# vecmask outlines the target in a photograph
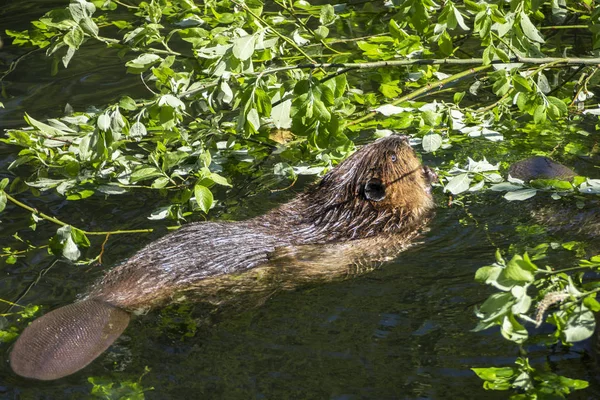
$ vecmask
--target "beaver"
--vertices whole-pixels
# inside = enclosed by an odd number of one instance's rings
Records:
[[[549,203],[544,199],[537,201],[531,211],[534,220],[546,227],[549,231],[572,234],[576,233],[581,235],[591,242],[596,242],[600,234],[599,203],[598,199],[591,198],[587,196],[585,205],[580,208],[574,207],[572,203],[567,201],[553,201]],[[527,182],[537,179],[553,179],[571,181],[578,175],[574,170],[547,157],[539,156],[535,156],[513,163],[508,170],[510,176]],[[597,249],[595,244],[592,248]]]
[[[545,156],[535,156],[516,162],[510,166],[509,171],[510,176],[527,182],[536,179],[547,179],[572,180],[576,175],[575,171]]]
[[[14,372],[24,377],[42,380],[58,379],[82,369],[108,348],[126,328],[133,313],[140,313],[155,307],[186,298],[197,300],[217,301],[224,291],[230,294],[286,289],[317,279],[330,279],[369,269],[371,265],[393,257],[413,242],[431,217],[434,204],[431,194],[431,184],[436,178],[435,173],[421,163],[405,136],[393,135],[364,146],[325,175],[318,183],[288,202],[261,216],[238,222],[209,222],[191,223],[153,242],[107,273],[79,301],[50,312],[32,322],[17,339],[10,354],[10,364]]]

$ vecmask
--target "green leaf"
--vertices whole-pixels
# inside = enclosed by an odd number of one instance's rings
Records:
[[[85,17],[84,19],[80,21],[80,25],[84,32],[85,32],[94,37],[98,37],[99,29],[95,22],[89,17]]]
[[[561,114],[561,115],[565,115],[568,113],[568,109],[566,104],[561,100],[555,97],[551,96],[547,96],[546,98],[550,103],[558,108]]]
[[[522,92],[527,93],[532,91],[532,89],[528,79],[523,77],[518,74],[516,74],[512,76],[512,80],[516,90],[520,92]]]
[[[475,278],[476,281],[482,283],[490,283],[496,280],[503,269],[498,266],[485,266],[480,268],[476,271]]]
[[[255,131],[258,131],[260,127],[260,118],[258,112],[255,108],[251,108],[253,109],[250,109],[246,117],[247,121],[251,124]]]
[[[515,300],[511,293],[507,292],[500,293],[495,293],[490,296],[486,300],[481,306],[477,312],[477,316],[484,322],[490,322],[495,321],[500,322],[500,319],[504,317],[508,313],[515,302]]]
[[[506,63],[508,63],[510,62],[510,58],[509,57],[503,50],[499,48],[495,48],[495,52],[498,58],[502,61]]]
[[[71,230],[71,237],[76,245],[80,247],[84,247],[86,248],[90,246],[90,241],[82,230],[72,227]]]
[[[164,60],[158,55],[149,53],[145,53],[130,61],[124,64],[128,67],[128,71],[134,73],[140,73],[144,72],[151,66]]]
[[[111,119],[109,115],[107,114],[103,114],[98,117],[97,122],[98,128],[103,131],[107,131],[110,129],[111,123]]]
[[[61,252],[64,257],[71,261],[75,261],[79,258],[81,254],[77,246],[72,237],[71,232],[72,227],[68,225],[62,227],[57,230],[57,234],[54,239],[54,245],[50,245],[56,249],[56,247],[61,248]]]
[[[3,191],[5,189],[9,182],[9,179],[7,178],[5,178],[0,181],[0,191]]]
[[[226,178],[216,173],[212,173],[211,171],[210,177],[215,183],[220,185],[225,186],[231,187],[232,185],[228,182]]]
[[[523,12],[519,13],[520,20],[520,24],[524,34],[531,40],[535,42],[541,43],[545,42],[537,29],[532,23],[528,16]]]
[[[440,148],[442,144],[442,136],[436,133],[430,132],[423,137],[422,146],[425,152],[434,152]]]
[[[452,6],[453,15],[455,20],[460,28],[466,31],[469,31],[470,29],[465,23],[464,19],[462,15],[456,7]]]
[[[545,94],[549,93],[551,90],[550,84],[549,84],[548,80],[543,72],[539,72],[537,78],[537,85],[540,91]]]
[[[517,321],[513,315],[506,315],[503,320],[501,327],[501,334],[507,339],[516,343],[522,343],[526,341],[528,337],[528,333],[524,326]]]
[[[245,61],[251,57],[255,49],[256,37],[255,35],[246,35],[233,40],[233,47],[232,49],[233,55],[241,61]]]
[[[74,26],[63,38],[64,42],[71,48],[76,49],[82,44],[85,37],[83,30],[78,26]]]
[[[163,106],[168,106],[178,110],[185,110],[186,107],[184,103],[178,98],[170,94],[166,94],[166,95],[161,96],[158,101],[158,105],[162,107]]]
[[[67,136],[67,133],[55,128],[51,126],[36,120],[32,117],[26,113],[25,115],[25,119],[28,124],[46,134],[53,137],[58,137]]]
[[[136,122],[130,127],[129,132],[130,136],[138,137],[142,137],[147,135],[147,131],[145,125],[140,122]]]
[[[329,34],[329,30],[328,28],[324,26],[321,26],[314,30],[316,40],[322,40],[326,38]]]
[[[454,50],[454,48],[452,40],[450,36],[447,32],[443,32],[440,36],[437,43],[440,49],[444,55],[448,56],[452,54]]]
[[[162,175],[162,172],[155,167],[142,166],[134,171],[130,176],[130,180],[132,183],[157,177]]]
[[[290,128],[292,120],[290,116],[291,107],[292,103],[291,99],[283,102],[273,107],[271,111],[271,117],[276,128],[280,129],[285,128]]]
[[[468,173],[463,173],[453,177],[445,186],[444,191],[448,191],[455,195],[462,193],[468,190],[470,186],[472,179],[470,178]]]
[[[169,179],[169,178],[162,176],[163,177],[159,177],[153,181],[152,186],[151,184],[152,188],[159,189],[163,188],[170,182]]]
[[[527,189],[517,190],[509,192],[504,195],[504,198],[509,201],[521,201],[526,200],[536,195],[537,191],[536,189],[528,188]]]
[[[507,263],[506,267],[502,273],[503,277],[511,281],[522,283],[523,282],[532,282],[534,279],[534,274],[537,270],[537,267],[530,261],[528,256],[525,254],[524,256],[516,255]]]
[[[5,209],[7,202],[7,197],[5,192],[4,191],[0,191],[0,212],[1,212]]]
[[[584,305],[589,309],[594,312],[596,312],[600,311],[600,302],[598,302],[595,298],[596,294],[592,294],[594,295],[586,296],[584,300]]]
[[[123,96],[119,101],[119,107],[124,109],[126,110],[133,111],[137,109],[136,103],[131,97],[127,96]]]
[[[543,105],[538,105],[535,109],[533,116],[534,118],[534,123],[539,124],[540,124],[546,121],[546,107]]]
[[[570,314],[565,326],[563,333],[567,342],[571,343],[584,340],[592,336],[595,329],[595,320],[593,312],[588,309],[585,305],[579,303]]]
[[[94,194],[94,190],[82,190],[77,192],[69,194],[66,198],[71,201],[74,200],[81,200],[89,197],[93,195]],[[61,193],[60,189],[58,193]]]
[[[453,102],[458,105],[462,100],[464,97],[466,93],[467,92],[462,91],[460,92],[455,92],[453,96]]]
[[[319,21],[322,25],[327,25],[332,23],[336,18],[335,10],[333,6],[330,4],[326,4],[321,7]]]
[[[197,183],[194,188],[194,195],[197,203],[200,208],[204,213],[208,213],[209,210],[213,203],[213,195],[211,191],[206,187]]]
[[[499,379],[507,380],[510,378],[515,376],[517,372],[517,369],[513,367],[490,367],[486,368],[471,368],[471,370],[475,372],[480,379],[488,381],[495,381]],[[496,389],[499,390],[506,390],[510,388],[510,385],[503,389]]]

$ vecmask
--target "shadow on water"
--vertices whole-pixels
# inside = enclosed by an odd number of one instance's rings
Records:
[[[89,398],[88,376],[102,376],[116,381],[137,380],[148,365],[151,369],[141,383],[155,389],[145,393],[148,399],[181,398],[273,399],[284,398],[346,399],[458,398],[507,398],[504,392],[483,392],[481,381],[469,369],[475,367],[512,365],[518,353],[516,347],[501,338],[497,331],[470,332],[477,322],[472,309],[492,292],[472,280],[476,269],[492,262],[495,248],[507,249],[516,239],[514,222],[527,216],[497,198],[491,202],[472,205],[468,216],[461,208],[440,208],[421,244],[405,251],[396,260],[369,274],[337,283],[311,286],[269,297],[262,305],[217,312],[200,304],[175,305],[135,319],[115,345],[87,368],[69,377],[53,382],[28,381],[14,375],[5,361],[0,367],[0,396],[11,398]],[[3,101],[7,109],[0,109],[1,128],[20,126],[24,110],[38,119],[60,115],[67,102],[77,109],[92,104],[104,104],[125,93],[133,97],[142,90],[138,78],[126,75],[121,63],[111,65],[105,49],[88,45],[85,57],[76,57],[68,70],[61,69],[57,77],[49,77],[49,64],[41,52],[25,59],[17,72],[3,80],[12,98]],[[88,229],[152,227],[139,205],[150,211],[162,200],[138,195],[111,199],[91,198],[83,202],[65,202],[58,198],[24,198],[27,203]],[[47,310],[69,303],[103,272],[103,266],[77,267],[61,262],[54,264],[23,299],[23,303],[42,304]],[[551,355],[545,348],[531,349],[533,366],[549,363],[555,371],[570,377],[590,380],[591,388],[570,398],[597,398],[600,394],[599,381],[585,358],[583,345],[568,349],[557,349]],[[55,260],[42,248],[11,266],[1,261],[0,293],[4,299],[15,299]],[[0,237],[3,246],[18,246],[18,242],[8,234],[17,230],[23,239],[36,243],[36,238],[51,236],[56,228],[40,222],[36,232],[27,229],[29,214],[10,206],[1,214]],[[106,248],[105,266],[113,265],[159,235],[125,236],[110,240]],[[239,200],[242,209],[251,209],[251,217],[282,201],[282,197],[265,195]],[[0,175],[14,156],[14,149],[0,147]],[[20,21],[28,21],[41,12],[28,5],[20,15]],[[22,55],[22,50],[4,47],[3,62],[15,57]],[[11,18],[9,10],[0,11],[0,26]],[[63,2],[44,1],[38,7],[50,7]],[[531,245],[546,237],[530,237]],[[91,247],[97,251],[102,240],[98,239]],[[6,361],[9,348],[5,346],[1,350]],[[13,23],[9,29],[26,29]],[[560,255],[547,263],[561,262]]]

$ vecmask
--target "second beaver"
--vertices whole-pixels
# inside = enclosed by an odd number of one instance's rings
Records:
[[[593,196],[588,195],[585,204],[580,207],[576,207],[573,202],[553,200],[547,203],[547,199],[536,202],[536,206],[531,208],[531,214],[535,220],[550,231],[573,234],[580,234],[586,237],[591,243],[597,243],[600,232],[599,203],[598,198],[589,198]],[[514,163],[508,171],[511,177],[528,182],[532,180],[549,179],[572,181],[578,175],[575,171],[549,158],[540,156],[535,156]]]
[[[131,312],[136,313],[189,296],[210,300],[221,292],[245,292],[294,287],[299,283],[349,274],[354,269],[394,256],[411,242],[429,219],[433,205],[431,183],[436,177],[430,169],[423,166],[410,146],[406,137],[393,135],[365,146],[324,176],[320,182],[292,200],[262,216],[240,222],[214,222],[190,224],[148,245],[123,263],[107,273],[81,301],[50,312],[29,325],[17,340],[10,355],[11,368],[21,376],[43,380],[57,379],[73,373],[86,366],[112,344],[128,326]]]

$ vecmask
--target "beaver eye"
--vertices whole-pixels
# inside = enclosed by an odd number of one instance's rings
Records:
[[[390,157],[391,161],[395,163],[397,161],[397,157],[396,154],[392,154]]]

